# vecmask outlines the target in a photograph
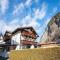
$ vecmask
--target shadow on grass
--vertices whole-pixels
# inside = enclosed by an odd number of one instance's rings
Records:
[[[7,58],[0,56],[0,60],[7,60]]]

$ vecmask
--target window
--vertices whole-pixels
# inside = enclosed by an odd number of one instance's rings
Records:
[[[26,48],[30,48],[31,46],[32,45],[27,45]]]

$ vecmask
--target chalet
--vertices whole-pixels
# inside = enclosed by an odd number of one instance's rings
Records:
[[[10,32],[6,31],[3,39],[4,39],[4,40],[8,46],[7,47],[8,50],[13,49],[19,50],[20,49],[32,48],[37,46],[37,42],[34,41],[36,40],[38,36],[34,29],[32,28],[34,27],[21,27],[23,28],[18,28],[16,29],[12,32]]]
[[[21,27],[23,28],[18,28],[12,32],[11,44],[18,44],[16,48],[17,49],[22,49],[29,48],[33,45],[36,46],[37,44],[38,43],[34,41],[36,40],[38,36],[34,29],[31,27]]]
[[[6,58],[4,59],[8,59],[9,56],[7,55],[10,53],[7,53],[11,50],[16,50],[25,49],[37,47],[37,42],[34,41],[36,40],[38,36],[34,29],[32,28],[34,27],[21,27],[23,28],[18,28],[13,31],[14,32],[6,31],[4,35],[0,34],[0,56]]]

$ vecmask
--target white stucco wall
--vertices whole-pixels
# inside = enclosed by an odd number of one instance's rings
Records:
[[[18,44],[16,48],[16,50],[18,50],[22,49],[21,42],[19,41],[24,40],[24,37],[20,35],[22,34],[19,32],[18,33],[12,36],[11,44]]]
[[[20,48],[20,39],[21,33],[18,33],[16,34],[12,37],[11,44],[18,44],[16,48],[16,50],[19,50]]]
[[[32,49],[34,48],[34,45],[33,45],[29,48]]]
[[[16,43],[20,44],[20,34],[19,33],[15,35],[12,37],[11,45],[12,44],[16,44]]]

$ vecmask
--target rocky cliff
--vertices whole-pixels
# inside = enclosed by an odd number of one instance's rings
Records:
[[[57,13],[56,15],[52,17],[52,18],[48,24],[48,41],[53,41],[60,42],[60,13]]]
[[[52,18],[48,24],[47,26],[47,30],[45,32],[47,33],[44,33],[44,36],[43,34],[41,42],[53,42],[51,41],[56,42],[58,42],[59,44],[60,40],[60,13],[57,13],[56,15],[52,17]]]

